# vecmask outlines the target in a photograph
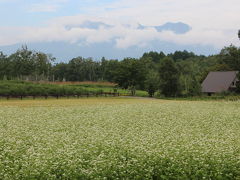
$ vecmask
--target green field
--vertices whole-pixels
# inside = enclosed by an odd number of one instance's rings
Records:
[[[54,100],[21,100],[0,101],[0,179],[84,179],[204,179],[240,179],[240,102],[214,101],[184,101],[118,98],[82,98],[84,99]]]

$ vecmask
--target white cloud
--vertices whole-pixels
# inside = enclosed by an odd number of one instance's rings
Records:
[[[149,24],[163,23],[167,21],[180,21],[188,23],[194,26],[205,26],[203,27],[213,26],[217,28],[225,26],[237,27],[236,22],[239,22],[240,16],[239,12],[240,0],[227,0],[229,1],[221,0],[183,0],[147,0],[121,0],[108,6],[107,8],[114,9],[113,11],[105,11],[104,15],[107,17],[115,18],[130,18],[142,22]],[[99,7],[100,9],[105,7]],[[226,23],[223,26],[223,22]],[[96,9],[93,10],[97,11]]]
[[[219,49],[230,44],[240,45],[237,36],[237,31],[239,27],[240,12],[239,14],[240,0],[190,0],[147,0],[121,0],[101,7],[92,7],[88,9],[88,14],[57,18],[48,22],[48,26],[35,28],[31,27],[11,28],[0,28],[0,45],[8,45],[17,43],[55,41],[64,41],[72,43],[76,43],[89,44],[109,41],[114,40],[117,48],[127,48],[133,46],[146,46],[154,40],[164,41],[187,45],[208,45],[213,46]],[[157,32],[154,28],[149,28],[142,30],[136,28],[138,23],[150,26],[160,25],[169,22],[180,22],[188,23],[192,27],[191,31],[185,34],[175,34],[170,31]],[[45,1],[40,4],[36,4],[32,11],[55,11],[61,4],[68,2],[65,0],[52,0]],[[114,26],[111,28],[90,29],[78,27],[85,20],[105,23]],[[65,28],[67,26],[74,26],[70,30]]]

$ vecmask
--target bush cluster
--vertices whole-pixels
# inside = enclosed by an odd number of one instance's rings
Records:
[[[0,84],[0,96],[58,96],[78,96],[85,95],[101,93],[98,91],[89,91],[81,87],[76,86],[58,85],[48,84],[32,83],[20,81],[2,81]]]

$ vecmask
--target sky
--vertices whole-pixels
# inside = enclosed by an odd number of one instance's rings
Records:
[[[0,50],[9,53],[14,51],[23,44],[29,45],[32,48],[52,54],[61,60],[73,58],[75,56],[86,56],[96,58],[103,56],[110,58],[122,58],[127,56],[138,57],[145,51],[163,51],[167,53],[177,50],[187,50],[192,51],[198,54],[213,54],[218,52],[225,46],[233,45],[240,46],[240,42],[237,36],[237,32],[240,27],[240,15],[239,10],[240,4],[240,0],[43,0],[39,1],[35,0],[0,0]],[[180,28],[188,28],[183,32]]]

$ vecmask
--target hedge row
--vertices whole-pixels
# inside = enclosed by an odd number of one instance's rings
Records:
[[[70,96],[74,95],[78,96],[90,94],[99,94],[103,92],[100,90],[93,91],[89,91],[80,87],[74,86],[60,85],[40,84],[21,82],[10,82],[2,81],[4,82],[0,82],[0,96]]]

